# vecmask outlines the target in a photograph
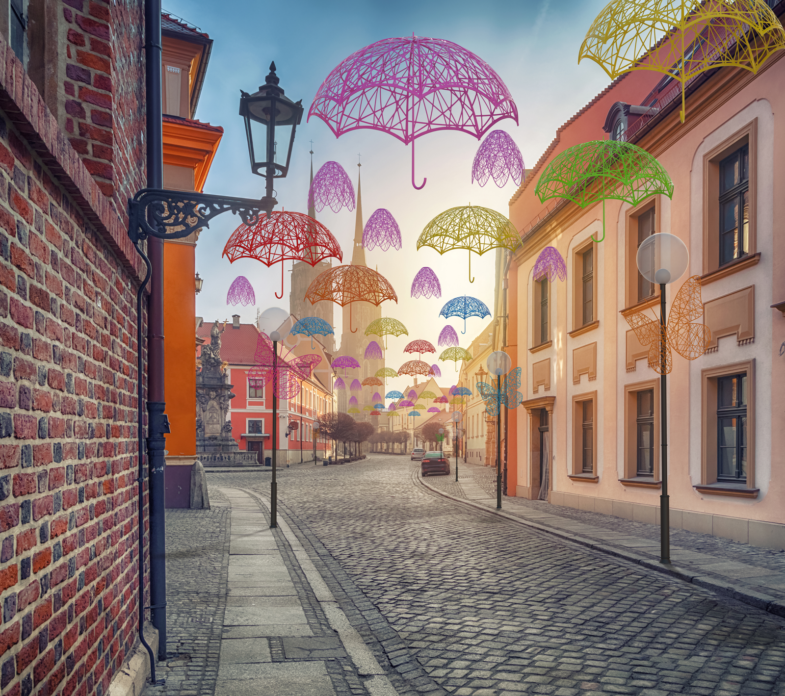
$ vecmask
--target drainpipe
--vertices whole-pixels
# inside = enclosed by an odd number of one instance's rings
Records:
[[[148,502],[150,553],[150,578],[151,620],[159,635],[158,659],[166,659],[166,597],[164,473],[165,461],[165,432],[169,431],[165,411],[164,377],[163,272],[164,241],[151,236],[147,241],[147,251],[152,267],[150,293],[148,303],[148,451],[149,485]],[[147,188],[163,189],[162,91],[161,0],[145,0],[145,66],[146,88]],[[145,530],[140,520],[140,535]]]
[[[502,315],[502,344],[501,349],[504,350],[507,346],[508,310],[508,283],[507,276],[512,259],[512,252],[505,250],[506,260],[503,272],[500,279],[502,283],[503,292]],[[504,431],[505,435],[504,442],[504,475],[503,486],[504,494],[508,495],[507,491],[508,463],[508,448],[509,436],[508,432],[509,416],[509,408],[504,408]]]

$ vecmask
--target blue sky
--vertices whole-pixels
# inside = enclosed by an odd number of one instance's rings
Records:
[[[204,192],[259,198],[265,181],[251,174],[244,131],[238,112],[240,88],[253,93],[264,80],[270,61],[275,60],[282,86],[291,99],[302,99],[306,110],[329,71],[356,50],[380,39],[413,34],[451,40],[480,56],[494,68],[511,91],[519,110],[519,126],[509,119],[496,125],[512,134],[528,167],[533,166],[554,136],[556,129],[610,82],[594,62],[577,63],[578,50],[585,33],[607,0],[449,0],[404,0],[386,3],[369,0],[292,0],[277,3],[254,0],[165,0],[163,8],[198,26],[214,39],[212,55],[196,117],[226,130]],[[493,306],[493,253],[471,261],[476,282],[468,285],[466,252],[454,252],[441,256],[429,248],[416,253],[416,240],[425,225],[437,214],[456,205],[483,205],[507,214],[514,183],[499,190],[491,181],[483,188],[471,183],[471,164],[480,142],[465,134],[441,132],[417,140],[417,178],[428,177],[426,188],[416,192],[410,184],[410,149],[384,132],[356,131],[336,139],[320,119],[304,120],[295,140],[289,177],[277,181],[277,199],[287,209],[305,211],[308,184],[310,143],[313,139],[315,170],[328,159],[340,162],[356,185],[358,152],[362,154],[363,211],[365,220],[381,206],[391,211],[403,232],[403,251],[367,251],[367,260],[394,284],[400,303],[385,308],[385,315],[402,319],[410,334],[389,342],[388,364],[397,368],[406,341],[421,337],[434,343],[445,322],[437,317],[442,304],[456,295],[471,294]],[[280,284],[280,267],[268,268],[246,259],[230,265],[221,255],[225,241],[239,222],[232,216],[220,216],[201,235],[197,249],[197,269],[205,282],[196,313],[211,321],[239,312],[243,321],[253,321],[256,309],[226,306],[226,290],[237,275],[246,275],[254,285],[259,309],[288,305],[289,261],[286,266],[286,296],[280,302],[273,297]],[[350,259],[356,213],[343,210],[336,215],[327,209],[316,216],[335,234]],[[432,267],[442,280],[442,299],[411,300],[409,287],[416,272],[424,265]],[[472,318],[465,347],[485,323]],[[340,335],[340,312],[336,312],[336,334]],[[454,370],[449,362],[443,383]],[[463,322],[452,321],[460,332]]]

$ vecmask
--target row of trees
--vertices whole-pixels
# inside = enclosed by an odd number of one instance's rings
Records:
[[[373,452],[403,452],[407,451],[409,441],[411,436],[409,432],[405,431],[389,432],[391,431],[380,431],[375,433],[369,440],[372,445]]]
[[[348,414],[344,413],[325,413],[317,419],[320,434],[325,436],[335,444],[342,443],[343,447],[343,456],[347,456],[347,445],[351,454],[358,455],[360,444],[367,441],[376,434],[376,429],[372,424],[367,422],[357,421]]]
[[[428,422],[415,431],[417,438],[423,442],[426,451],[434,451],[443,449],[449,444],[449,428],[445,427],[445,423],[435,422]],[[439,429],[444,429],[444,439],[441,443],[439,439],[440,434]]]

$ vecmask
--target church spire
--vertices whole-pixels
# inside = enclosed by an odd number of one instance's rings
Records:
[[[309,195],[308,208],[307,215],[315,220],[315,204],[313,199]],[[313,174],[313,159],[312,140],[310,154],[311,158],[310,165],[310,171],[309,194],[312,189],[314,175]]]
[[[361,186],[360,171],[361,163],[358,162],[358,178],[357,195],[356,218],[354,241],[352,257],[351,261],[352,265],[360,265],[365,266],[366,264],[364,249],[362,241],[364,224],[363,219],[361,197]]]

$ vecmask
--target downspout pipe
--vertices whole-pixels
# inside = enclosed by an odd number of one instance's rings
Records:
[[[508,343],[507,331],[508,325],[508,280],[507,278],[513,255],[511,251],[505,250],[506,260],[503,271],[500,278],[503,290],[502,301],[502,344],[501,349],[505,350]],[[509,423],[509,408],[504,408],[504,430],[505,436],[504,443],[504,495],[508,495],[507,488],[508,483],[509,435],[508,427]]]
[[[165,507],[164,495],[165,437],[168,427],[165,411],[164,364],[164,306],[163,269],[164,241],[151,236],[147,241],[147,252],[151,265],[150,293],[148,300],[148,375],[147,411],[148,421],[148,501],[150,552],[150,580],[151,620],[159,636],[158,657],[160,661],[166,658],[167,637],[166,624]],[[145,78],[146,90],[147,188],[163,189],[162,86],[161,0],[145,0]]]

